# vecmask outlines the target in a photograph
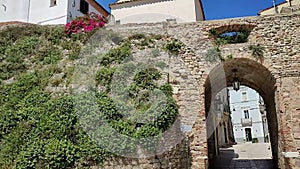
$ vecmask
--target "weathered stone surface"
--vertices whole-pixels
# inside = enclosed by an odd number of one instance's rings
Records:
[[[168,25],[167,23],[147,24],[133,24],[112,26],[108,28],[120,33],[125,36],[129,36],[136,33],[155,34],[163,34],[180,40],[186,45],[184,50],[171,60],[173,66],[170,70],[171,74],[171,82],[174,82],[175,91],[174,96],[178,102],[180,123],[185,124],[193,125],[192,132],[186,134],[189,138],[188,157],[184,140],[172,149],[159,156],[147,159],[126,159],[127,163],[118,163],[116,159],[112,159],[105,163],[105,168],[118,168],[122,169],[129,168],[184,168],[188,165],[193,169],[205,169],[208,165],[209,154],[211,147],[207,143],[208,136],[206,116],[209,110],[210,100],[218,90],[229,85],[232,78],[231,72],[231,68],[237,67],[243,83],[255,89],[262,95],[267,106],[270,134],[274,161],[281,169],[288,168],[299,168],[300,164],[299,159],[287,159],[282,156],[282,151],[300,151],[300,127],[299,115],[300,109],[300,14],[289,15],[264,16],[241,18]],[[219,70],[222,63],[210,63],[205,61],[205,55],[208,49],[213,47],[213,43],[210,39],[208,31],[213,27],[221,31],[234,31],[241,27],[252,29],[248,42],[239,44],[231,44],[220,46],[223,56],[232,55],[235,60],[229,60],[224,62],[224,71],[218,72],[213,70]],[[259,44],[265,47],[265,54],[262,62],[253,59],[248,48],[252,44]],[[209,79],[225,80],[224,84],[213,84]],[[224,79],[221,78],[222,74],[226,73]],[[216,91],[211,90],[215,87]]]

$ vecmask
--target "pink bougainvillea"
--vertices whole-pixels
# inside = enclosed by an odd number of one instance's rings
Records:
[[[65,25],[65,31],[67,35],[69,35],[84,32],[89,32],[96,28],[98,28],[102,27],[107,23],[107,19],[103,16],[101,16],[93,12],[81,17],[78,17]]]

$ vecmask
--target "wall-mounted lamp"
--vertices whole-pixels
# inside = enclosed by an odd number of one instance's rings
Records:
[[[240,82],[236,74],[237,70],[238,69],[233,69],[232,71],[234,76],[233,77],[232,85],[234,90],[237,91],[240,89]]]

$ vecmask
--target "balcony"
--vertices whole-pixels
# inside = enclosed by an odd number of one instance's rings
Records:
[[[241,121],[242,127],[252,126],[252,118],[246,119],[247,118],[242,118]]]

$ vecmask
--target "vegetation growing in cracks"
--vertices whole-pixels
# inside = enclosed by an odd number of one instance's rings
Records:
[[[104,85],[105,89],[99,96],[100,108],[110,125],[111,126],[120,133],[131,137],[132,138],[146,138],[154,136],[158,136],[172,125],[175,120],[178,113],[178,109],[175,101],[172,97],[172,87],[168,84],[158,85],[156,82],[162,78],[160,73],[157,68],[151,67],[146,67],[135,71],[133,79],[130,85],[126,88],[122,88],[120,92],[125,92],[129,94],[129,101],[134,107],[134,111],[124,115],[124,112],[117,112],[118,108],[128,109],[127,105],[123,103],[116,103],[109,97],[111,90],[111,86],[112,78],[119,63],[123,61],[131,55],[131,50],[132,46],[130,44],[134,43],[143,46],[143,44],[136,41],[137,40],[142,40],[150,38],[142,34],[137,34],[129,37],[128,41],[124,41],[120,46],[109,51],[103,58],[101,62],[105,67],[101,68],[97,73],[96,80],[100,87]],[[156,90],[162,91],[166,98],[166,103],[164,107],[162,107],[162,113],[154,120],[147,123],[137,122],[139,117],[145,113],[151,112],[151,104],[150,95]],[[143,151],[155,151],[155,142],[158,141],[154,139],[141,142]],[[126,142],[120,143],[123,148],[120,148],[120,152],[128,151],[128,153],[132,153],[138,149],[135,144],[129,144]],[[122,71],[120,77],[124,73],[133,72],[135,65],[125,65],[125,71]],[[119,143],[119,141],[107,143],[113,145],[110,147],[114,147]],[[127,56],[125,57],[119,57],[121,56]],[[130,118],[126,117],[130,115]]]
[[[184,46],[184,44],[180,41],[176,39],[173,39],[169,41],[165,44],[165,49],[171,53],[174,54],[178,54],[180,51]]]
[[[205,56],[205,60],[209,62],[225,61],[225,60],[234,58],[233,57],[232,54],[227,55],[229,56],[223,57],[221,51],[220,46],[228,44],[244,43],[248,41],[248,37],[250,33],[250,31],[245,29],[243,29],[236,31],[218,32],[219,31],[215,28],[213,28],[208,31],[209,35],[209,36],[213,41],[214,47],[209,49],[208,50]]]
[[[219,33],[215,28],[213,28],[209,30],[209,36],[212,37],[216,45],[234,44],[237,43],[244,43],[248,41],[248,37],[250,33],[250,31],[249,30],[245,30],[231,31]]]
[[[262,62],[264,58],[264,54],[265,48],[259,44],[255,44],[257,45],[251,45],[248,47],[251,52],[251,56],[255,58],[255,59],[260,61],[261,62]]]
[[[57,27],[28,25],[17,27],[10,27],[0,30],[0,151],[0,168],[51,168],[55,169],[72,168],[85,168],[103,163],[106,158],[113,155],[98,146],[86,133],[81,127],[75,111],[74,98],[66,93],[56,96],[47,90],[50,83],[57,86],[64,81],[68,85],[75,67],[62,67],[58,64],[62,61],[71,63],[78,58],[81,46],[92,34],[92,32],[81,34],[71,34],[69,38],[64,32],[64,27]],[[131,84],[126,90],[130,93],[130,100],[139,112],[143,112],[149,109],[149,93],[156,89],[161,91],[165,94],[167,101],[160,117],[148,124],[139,124],[126,118],[123,114],[116,109],[117,104],[109,97],[110,93],[111,80],[117,66],[125,59],[131,56],[131,45],[130,41],[122,41],[119,46],[109,51],[100,62],[102,67],[96,74],[95,79],[98,85],[105,86],[106,90],[96,93],[99,112],[95,112],[97,116],[103,115],[114,129],[125,135],[136,138],[143,138],[158,135],[169,128],[176,118],[178,111],[176,103],[172,97],[172,88],[169,84],[158,85],[157,81],[162,77],[157,69],[151,67],[137,71]],[[119,151],[132,150],[135,145],[121,145]],[[52,76],[60,73],[64,73],[63,79],[51,81]],[[144,148],[150,151],[155,143],[144,142]],[[115,145],[113,138],[109,138],[111,143]]]
[[[209,50],[207,51],[205,60],[209,62],[216,62],[220,60],[223,60],[221,53],[221,51],[218,47],[214,47],[214,48],[207,49]]]

